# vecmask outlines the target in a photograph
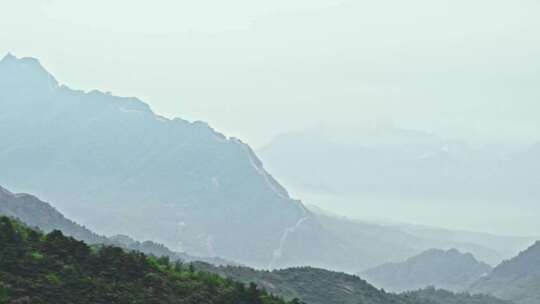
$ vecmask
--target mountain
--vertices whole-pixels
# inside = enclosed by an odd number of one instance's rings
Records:
[[[471,286],[470,291],[475,292],[491,294],[500,298],[510,300],[517,304],[533,304],[540,303],[540,241],[539,241],[515,257],[500,264],[487,276],[480,279]]]
[[[83,92],[63,86],[33,58],[19,58],[9,55],[0,61],[0,150],[1,184],[15,191],[29,192],[54,203],[67,216],[101,234],[122,234],[163,244],[177,252],[186,252],[198,256],[216,256],[257,267],[282,267],[292,265],[311,265],[352,271],[360,268],[358,258],[338,237],[324,229],[300,201],[292,199],[287,192],[267,171],[249,146],[237,139],[224,136],[203,122],[189,122],[178,118],[170,119],[155,114],[148,105],[136,98],[124,98],[97,91]]]
[[[446,251],[435,249],[431,249],[400,263],[395,263],[385,264],[362,272],[362,276],[377,287],[396,292],[415,290],[433,286],[447,290],[458,291],[464,290],[481,277],[487,275],[492,269],[490,266],[475,259],[473,255],[469,253],[462,253],[454,249]]]
[[[139,251],[149,255],[158,256],[167,256],[173,260],[181,260],[185,262],[198,261],[203,261],[217,265],[228,264],[235,264],[216,257],[197,257],[182,253],[174,252],[167,248],[166,246],[149,241],[140,242],[135,240],[128,236],[122,235],[116,235],[111,237],[101,236],[78,224],[68,219],[56,209],[48,203],[42,201],[33,195],[22,193],[15,194],[0,186],[0,215],[11,217],[19,220],[30,227],[34,227],[46,233],[49,233],[55,230],[59,230],[65,235],[86,243],[92,245],[114,245],[132,251]]]
[[[324,228],[334,234],[339,235],[350,248],[357,252],[363,262],[363,270],[391,262],[400,262],[410,257],[430,249],[435,248],[448,250],[454,248],[464,252],[470,252],[481,260],[487,262],[491,265],[496,265],[502,261],[504,257],[514,255],[528,246],[533,242],[532,238],[513,237],[501,236],[484,233],[465,231],[450,230],[433,227],[398,223],[359,220],[333,214],[320,208],[309,206],[310,209]]]
[[[195,269],[220,274],[221,276],[245,283],[254,282],[266,290],[274,294],[279,295],[287,299],[292,299],[297,298],[309,304],[334,304],[332,303],[352,304],[361,303],[365,304],[406,303],[421,303],[423,302],[409,301],[397,295],[384,292],[374,287],[359,277],[342,273],[309,267],[299,267],[269,271],[260,271],[245,267],[227,266],[215,266],[204,263],[195,263]]]
[[[195,269],[219,274],[223,277],[246,283],[253,282],[270,292],[286,299],[292,299],[297,298],[309,304],[372,304],[376,303],[387,304],[417,303],[426,304],[512,304],[511,302],[502,300],[486,295],[471,295],[467,293],[455,293],[441,289],[429,288],[401,294],[395,294],[380,290],[374,287],[360,277],[343,273],[308,267],[299,267],[269,271],[262,271],[240,266],[215,266],[205,263],[194,263]]]
[[[86,228],[68,219],[49,204],[40,200],[36,197],[32,195],[23,193],[15,194],[0,186],[0,215],[16,218],[31,227],[35,227],[47,233],[56,230],[60,230],[66,235],[85,242],[89,244],[106,244],[110,241],[106,237],[98,235]]]
[[[341,127],[325,126],[278,135],[268,144],[256,151],[267,167],[280,181],[286,184],[290,192],[313,204],[351,215],[355,214],[364,218],[386,218],[431,225],[451,227],[462,226],[474,227],[473,230],[488,231],[498,234],[528,235],[532,232],[540,231],[540,223],[536,220],[540,215],[540,209],[537,203],[540,198],[540,191],[538,186],[540,162],[540,146],[533,141],[528,144],[506,143],[472,143],[419,130],[404,129],[390,124],[375,123]],[[519,252],[514,249],[501,253],[504,259],[510,258]],[[486,219],[484,211],[490,209],[490,218]]]
[[[275,290],[289,297],[298,295],[308,300],[307,304],[331,303],[396,304],[492,304],[507,303],[490,297],[478,296],[473,297],[445,292],[441,300],[431,293],[395,295],[378,290],[357,277],[308,267],[274,271],[257,271],[242,267],[217,267],[201,263],[186,265],[178,262],[173,264],[166,258],[149,257],[136,251],[127,252],[118,247],[105,246],[91,248],[83,242],[65,236],[57,229],[45,235],[5,216],[0,216],[0,303],[177,303],[268,304],[303,303],[295,297],[289,303],[268,293],[264,289]],[[214,272],[221,271],[220,275],[212,274],[202,269],[202,265],[212,268]],[[255,281],[261,281],[265,286],[257,287]],[[233,276],[241,277],[238,281],[232,280]]]
[[[395,226],[405,232],[411,234],[420,239],[425,240],[425,244],[431,244],[430,248],[449,249],[455,248],[463,252],[469,252],[479,259],[493,266],[497,265],[504,260],[515,255],[535,241],[535,237],[521,237],[498,235],[480,232],[461,230],[453,230],[427,226],[404,224],[399,224]]]
[[[427,301],[420,297],[407,295],[399,296],[381,291],[356,276],[326,270],[307,267],[291,268],[272,271],[256,270],[248,267],[231,265],[225,261],[218,259],[204,259],[193,257],[183,253],[175,253],[162,245],[151,242],[137,242],[127,236],[119,235],[107,238],[96,234],[85,228],[67,219],[55,209],[48,204],[31,195],[25,194],[14,194],[0,187],[0,215],[7,215],[14,218],[23,219],[28,224],[39,228],[52,234],[59,229],[70,235],[100,246],[117,246],[129,252],[139,251],[157,257],[167,257],[158,259],[163,262],[168,260],[183,263],[189,262],[196,270],[218,274],[223,277],[235,280],[247,284],[254,282],[272,293],[291,300],[298,298],[310,304],[355,303],[361,302],[367,304],[373,303],[416,304],[435,304],[440,302],[431,300]],[[440,299],[460,299],[464,297],[449,293]],[[468,300],[461,300],[461,304],[469,304]],[[499,302],[469,302],[472,303],[497,303]]]
[[[48,233],[56,229],[67,235],[90,244],[109,244],[158,256],[168,256],[172,259],[180,259],[186,261],[204,261],[214,264],[234,264],[233,262],[215,257],[199,257],[183,253],[176,252],[163,245],[149,241],[139,242],[126,235],[116,235],[109,237],[99,235],[67,218],[56,209],[49,204],[32,195],[23,193],[15,194],[0,186],[0,214],[14,217],[33,227],[37,227],[41,230]],[[392,227],[363,223],[321,214],[317,211],[313,214],[322,226],[333,234],[342,236],[343,243],[347,241],[347,248],[353,248],[357,253],[358,259],[357,266],[361,269],[391,261],[398,261],[416,254],[425,248],[436,245],[443,246],[460,245],[460,243],[450,241],[434,242],[427,238],[420,238]],[[466,247],[462,243],[460,247]]]
[[[421,300],[426,300],[434,303],[441,304],[514,304],[513,302],[505,300],[498,299],[488,295],[476,294],[472,295],[467,293],[455,293],[445,290],[441,289],[437,289],[433,287],[423,289],[411,292],[407,292],[401,295],[410,299]]]
[[[179,264],[172,265],[167,259],[157,259],[138,252],[126,252],[117,247],[108,247],[92,248],[84,243],[65,236],[57,230],[44,235],[2,215],[0,219],[0,283],[0,303],[81,303],[189,303],[282,304],[286,302],[265,292],[252,283],[248,286],[241,283],[223,279],[216,275],[194,271]],[[300,303],[296,300],[292,303]]]
[[[366,239],[358,239],[361,226],[355,226],[354,233],[342,233],[350,223],[341,221],[326,221],[296,200],[271,176],[249,146],[237,139],[224,136],[203,122],[189,122],[178,118],[170,119],[155,114],[148,105],[136,98],[125,98],[97,91],[83,92],[63,86],[33,58],[18,58],[8,54],[0,63],[0,183],[13,191],[31,193],[52,203],[68,217],[102,235],[119,234],[164,245],[173,252],[185,252],[198,257],[220,257],[228,261],[260,268],[281,268],[291,266],[311,266],[344,271],[352,273],[384,263],[401,260],[429,248],[461,247],[443,240],[434,245],[411,246],[406,241],[395,241],[390,234],[377,236],[375,232]],[[491,247],[469,244],[494,257],[491,261],[499,262],[500,254]],[[520,245],[521,241],[505,243],[511,252]],[[412,234],[399,232],[396,239]],[[483,258],[477,251],[466,249]],[[370,244],[377,239],[377,247]]]

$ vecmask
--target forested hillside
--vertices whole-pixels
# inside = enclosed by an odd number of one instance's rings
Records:
[[[308,267],[301,267],[270,271],[260,271],[245,267],[228,266],[218,267],[204,263],[196,263],[194,268],[219,274],[225,277],[244,282],[255,282],[274,294],[278,294],[288,299],[298,298],[309,304],[331,304],[335,303],[352,304],[380,304],[393,303],[397,304],[420,303],[424,303],[414,300],[410,300],[394,294],[387,293],[377,289],[359,277],[337,272]]]
[[[127,252],[117,247],[91,247],[70,237],[66,237],[58,230],[45,235],[6,217],[0,217],[0,303],[30,303],[34,304],[49,303],[61,304],[66,303],[160,303],[257,304],[286,304],[283,300],[270,295],[253,284],[246,285],[204,272],[197,272],[178,263],[174,265],[165,258],[156,259],[135,251]]]
[[[470,295],[466,293],[454,293],[449,291],[430,288],[413,292],[401,294],[389,293],[374,287],[360,277],[343,273],[308,267],[300,267],[269,271],[255,270],[247,267],[231,266],[215,266],[205,263],[194,263],[195,268],[219,274],[224,277],[247,283],[254,282],[272,293],[290,300],[297,298],[309,304],[411,304],[508,304],[512,302],[500,300],[491,296],[481,295]]]
[[[196,270],[218,274],[223,278],[227,278],[247,284],[253,282],[272,293],[289,300],[298,298],[309,304],[384,304],[388,303],[397,304],[445,304],[449,303],[470,304],[487,304],[500,303],[490,297],[468,297],[451,293],[428,293],[424,292],[402,296],[388,293],[377,289],[360,278],[343,273],[308,267],[301,267],[270,271],[256,270],[251,268],[239,266],[217,266],[202,262],[196,262],[193,266]],[[160,263],[164,263],[168,259],[172,261],[182,261],[186,266],[180,268],[184,271],[191,269],[185,261],[192,261],[196,258],[183,253],[176,253],[162,245],[151,242],[138,242],[127,236],[117,236],[110,238],[99,236],[91,231],[66,218],[59,212],[48,204],[29,194],[14,194],[0,187],[0,214],[16,217],[31,226],[36,227],[46,232],[51,232],[56,229],[73,236],[80,241],[89,242],[97,248],[103,246],[117,246],[129,251],[138,251],[158,257],[164,256],[168,258],[159,259]],[[56,246],[67,246],[63,251],[65,255],[70,255],[72,251],[80,248],[69,244],[83,244],[74,240],[62,237],[71,241],[64,243],[60,243]],[[220,259],[205,259],[216,264],[228,264]],[[31,263],[24,267],[30,269],[35,266]],[[20,231],[31,231],[21,229],[21,225],[16,225]],[[7,288],[4,283],[3,293],[7,293]],[[439,297],[443,302],[433,301]],[[1,239],[0,244],[5,244],[5,239]],[[483,301],[491,298],[493,302]],[[34,255],[39,258],[42,254],[36,251],[40,254]],[[103,247],[107,250],[113,247]],[[46,303],[37,301],[31,303]],[[6,281],[0,278],[2,282]]]

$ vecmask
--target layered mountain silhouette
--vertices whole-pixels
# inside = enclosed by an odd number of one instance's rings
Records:
[[[520,304],[531,304],[540,303],[540,240],[526,250],[522,252],[517,256],[500,264],[487,276],[477,281],[469,290],[475,292],[488,293],[504,299],[510,300],[515,303]]]
[[[338,268],[355,267],[354,253],[342,247],[339,239],[323,229],[301,202],[290,198],[286,190],[270,175],[248,145],[235,138],[228,138],[212,129],[206,123],[164,118],[152,112],[148,105],[135,98],[123,98],[97,91],[85,92],[71,89],[62,85],[42,67],[38,60],[7,55],[0,63],[0,164],[1,170],[0,183],[16,191],[30,192],[53,202],[70,217],[103,234],[120,233],[165,244],[172,249],[200,256],[217,256],[259,267],[271,267],[306,264]]]
[[[471,295],[467,293],[455,293],[445,290],[432,288],[432,287],[401,294],[394,294],[376,288],[358,276],[309,267],[299,267],[269,271],[260,271],[244,267],[232,266],[215,266],[204,263],[195,263],[195,268],[218,274],[245,283],[254,282],[268,291],[288,299],[298,298],[309,304],[376,304],[387,304],[391,303],[400,304],[484,304],[511,304],[511,302],[485,295]]]
[[[302,131],[281,134],[257,152],[269,170],[288,186],[289,192],[302,196],[303,200],[323,202],[327,205],[338,205],[343,210],[353,210],[364,216],[424,220],[419,214],[431,220],[430,224],[452,226],[458,222],[473,227],[485,222],[483,210],[490,209],[490,221],[483,226],[499,233],[528,235],[540,230],[540,224],[535,220],[540,214],[540,209],[537,203],[540,197],[539,177],[540,159],[540,145],[511,143],[476,144],[423,131],[406,129],[390,124],[374,123],[351,127],[337,127],[323,126]],[[354,209],[359,200],[366,206],[366,211]],[[438,216],[442,206],[448,209],[445,217]],[[525,214],[517,211],[514,207],[518,202]],[[503,255],[508,258],[518,252]]]
[[[376,195],[386,199],[395,197],[437,200],[445,199],[487,201],[502,203],[518,200],[533,210],[538,211],[535,203],[540,194],[536,181],[538,177],[537,172],[529,170],[540,166],[538,155],[540,144],[527,145],[511,144],[494,144],[474,145],[465,141],[440,136],[434,133],[400,128],[392,125],[376,124],[366,125],[352,129],[344,128],[334,129],[327,127],[320,127],[298,132],[280,134],[268,144],[257,151],[273,173],[291,185],[304,190],[344,194],[353,194]],[[327,162],[328,157],[334,161]]]
[[[396,263],[386,264],[364,271],[361,275],[374,285],[384,289],[396,292],[409,291],[420,289],[430,286],[453,291],[461,291],[466,289],[473,283],[483,276],[488,275],[492,269],[488,264],[478,261],[471,253],[462,253],[455,249],[447,250],[431,249],[400,263]]]
[[[348,245],[361,255],[366,269],[390,262],[399,262],[433,248],[437,248],[446,250],[455,249],[464,252],[471,252],[475,256],[493,266],[497,265],[505,258],[510,258],[514,256],[533,242],[533,238],[501,236],[478,232],[450,230],[434,227],[397,223],[382,223],[358,220],[332,214],[320,208],[309,206],[313,213],[324,228],[336,235],[340,236]]]
[[[15,194],[0,186],[0,215],[6,216],[17,219],[29,226],[36,228],[46,233],[56,230],[62,231],[63,234],[84,242],[90,245],[111,245],[120,247],[129,250],[134,250],[149,254],[156,256],[167,256],[173,260],[181,260],[185,262],[198,261],[202,261],[218,265],[235,264],[216,257],[197,257],[182,253],[174,252],[163,245],[148,241],[139,242],[126,235],[116,235],[109,237],[99,235],[67,218],[55,208],[49,204],[30,194],[22,193]]]
[[[17,220],[0,215],[0,278],[0,303],[148,303],[256,303],[273,304],[285,302],[252,283],[257,280],[253,277],[246,285],[242,279],[233,280],[234,275],[220,273],[223,277],[201,270],[201,263],[197,263],[197,269],[192,262],[188,267],[180,262],[171,263],[167,258],[148,256],[136,251],[126,251],[116,246],[89,246],[83,242],[63,235],[61,231],[55,230],[47,234],[29,228]],[[486,296],[473,296],[445,292],[443,297],[428,290],[404,295],[390,294],[375,288],[357,277],[308,267],[268,272],[238,267],[239,273],[255,273],[257,278],[263,278],[263,282],[284,297],[296,294],[312,304],[320,303],[409,304],[492,304],[505,302]],[[297,297],[289,303],[302,303]]]
[[[47,234],[28,227],[19,221],[0,215],[0,303],[56,303],[60,304],[75,303],[83,304],[98,303],[163,303],[254,304],[286,304],[282,300],[269,294],[252,283],[248,285],[224,279],[215,274],[195,272],[192,267],[186,267],[181,263],[170,263],[169,259],[149,256],[137,251],[127,251],[115,246],[91,246],[73,238],[64,236],[61,231],[55,230]],[[300,302],[296,299],[291,304]]]
[[[100,236],[66,218],[58,211],[47,203],[29,194],[15,194],[5,189],[0,187],[0,216],[8,216],[19,220],[29,226],[35,227],[44,232],[52,232],[59,229],[64,235],[71,236],[88,244],[95,245],[117,246],[124,249],[128,252],[135,251],[151,255],[157,258],[165,256],[174,262],[189,263],[198,271],[211,272],[227,278],[247,284],[254,282],[266,290],[274,294],[290,300],[297,298],[309,304],[323,303],[327,304],[348,303],[384,304],[388,303],[405,304],[447,304],[459,302],[465,304],[484,304],[507,303],[488,296],[471,296],[467,294],[455,294],[447,291],[427,289],[401,295],[393,294],[377,289],[364,280],[357,276],[309,267],[299,267],[270,271],[258,270],[244,266],[232,265],[220,259],[206,259],[173,252],[164,246],[150,242],[137,242],[128,236],[118,235],[111,237]]]
[[[306,265],[355,272],[384,263],[402,260],[429,248],[441,247],[432,243],[433,236],[420,237],[422,246],[409,246],[401,236],[418,240],[414,234],[393,229],[385,236],[375,233],[379,226],[372,227],[374,234],[358,234],[365,226],[334,219],[324,219],[306,208],[301,202],[290,197],[287,191],[267,171],[249,146],[238,139],[224,136],[203,122],[190,122],[179,118],[169,119],[155,114],[147,104],[136,98],[119,97],[99,91],[82,92],[62,85],[33,58],[19,58],[9,54],[0,61],[0,183],[15,192],[29,192],[52,203],[68,217],[103,235],[119,234],[163,244],[172,251],[203,257],[220,257],[226,260],[256,267],[271,268]],[[496,264],[501,257],[492,247],[474,242],[466,243],[493,257],[492,262]],[[351,227],[354,233],[342,233],[344,227]],[[509,247],[516,248],[524,240],[518,240]]]

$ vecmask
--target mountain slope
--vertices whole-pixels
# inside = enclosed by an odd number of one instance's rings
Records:
[[[490,266],[475,259],[472,254],[464,254],[454,249],[446,251],[436,249],[432,249],[424,252],[405,261],[400,263],[385,264],[365,271],[362,274],[369,282],[381,288],[396,292],[415,290],[431,286],[454,291],[459,291],[465,289],[481,277],[488,274],[491,270]]]
[[[218,274],[247,284],[252,282],[256,283],[272,293],[288,299],[298,298],[311,304],[356,303],[361,300],[364,304],[375,303],[393,303],[398,304],[413,303],[417,304],[424,303],[434,304],[440,303],[432,299],[428,302],[422,298],[409,296],[398,296],[380,291],[358,277],[341,273],[326,270],[307,267],[285,269],[273,271],[263,271],[241,266],[215,266],[230,264],[225,261],[207,258],[203,260],[208,262],[194,262],[195,269]],[[173,252],[164,246],[150,242],[137,242],[126,236],[116,236],[108,238],[99,236],[67,219],[48,204],[28,194],[14,194],[0,187],[0,215],[7,215],[25,220],[29,225],[38,227],[47,232],[51,232],[56,229],[62,230],[83,240],[88,240],[93,243],[118,246],[129,251],[138,251],[158,257],[164,256],[173,261],[192,262],[200,258]],[[469,301],[462,300],[462,296],[449,293],[440,299],[460,299],[462,304],[469,304]],[[491,298],[492,302],[470,302],[471,304],[480,303],[498,303]],[[454,302],[440,302],[443,304]]]
[[[501,298],[511,300],[515,303],[520,304],[533,304],[540,303],[540,240],[511,260],[505,261],[499,265],[487,276],[474,283],[470,289],[470,291],[491,294]]]
[[[16,218],[27,225],[38,228],[42,231],[48,233],[54,230],[60,230],[66,235],[85,242],[89,244],[108,244],[108,238],[98,235],[68,219],[49,204],[40,200],[36,197],[32,195],[23,193],[15,194],[0,186],[0,215]]]
[[[432,287],[416,291],[405,293],[401,295],[410,299],[421,300],[426,300],[434,303],[441,304],[514,304],[513,302],[492,297],[493,296],[478,294],[473,295],[466,293],[452,293],[452,292],[440,289],[436,289]]]
[[[217,256],[258,267],[273,267],[293,265],[311,265],[341,269],[358,269],[355,254],[343,246],[341,240],[323,228],[301,202],[290,198],[286,190],[267,173],[249,146],[237,139],[225,137],[202,122],[190,122],[176,118],[171,120],[154,114],[148,105],[135,98],[121,98],[97,91],[85,92],[74,90],[60,84],[34,59],[7,55],[0,63],[0,165],[2,172],[0,183],[15,191],[27,191],[53,202],[69,217],[99,233],[119,233],[164,244],[175,251],[186,252],[199,256]]]
[[[219,274],[224,277],[231,278],[238,281],[245,282],[254,282],[268,291],[288,299],[298,298],[303,301],[309,304],[331,304],[336,303],[349,304],[355,304],[359,303],[368,304],[379,304],[394,303],[398,304],[411,303],[424,303],[421,301],[410,301],[397,295],[388,293],[377,289],[358,277],[342,273],[309,267],[301,267],[270,271],[260,271],[244,267],[228,266],[223,266],[219,267],[203,263],[196,263],[194,268]]]
[[[511,304],[510,302],[484,295],[470,295],[466,293],[454,293],[449,291],[431,288],[400,294],[394,294],[377,289],[364,280],[356,276],[347,274],[309,267],[300,267],[270,271],[259,271],[245,267],[233,266],[215,266],[204,263],[195,263],[195,268],[219,274],[224,277],[247,283],[253,282],[274,294],[279,295],[287,299],[297,298],[309,304],[372,304],[376,303],[385,304],[421,303],[426,304]]]
[[[138,252],[126,252],[116,247],[91,248],[82,242],[64,236],[58,230],[44,235],[28,228],[19,223],[2,216],[0,220],[0,283],[0,303],[81,303],[208,303],[281,304],[285,302],[262,291],[252,284],[248,287],[240,283],[222,279],[218,276],[206,273],[196,273],[178,265],[174,267],[165,259],[150,258]]]
[[[110,237],[101,236],[78,224],[67,218],[49,204],[40,200],[33,195],[22,193],[15,194],[0,186],[0,215],[12,217],[21,221],[28,226],[37,228],[41,231],[48,233],[54,230],[59,230],[65,235],[86,243],[90,245],[102,244],[103,245],[114,245],[129,250],[139,251],[149,255],[158,256],[167,256],[174,260],[181,260],[186,262],[195,261],[204,261],[218,265],[225,264],[234,264],[219,258],[211,257],[196,257],[183,253],[174,252],[163,245],[149,241],[139,242],[125,235],[117,235]]]

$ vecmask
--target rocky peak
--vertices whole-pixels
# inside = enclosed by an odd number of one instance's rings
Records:
[[[0,62],[0,86],[25,86],[35,88],[37,87],[52,90],[53,90],[59,87],[57,80],[43,67],[38,59],[30,57],[25,57],[19,58],[8,52]]]

